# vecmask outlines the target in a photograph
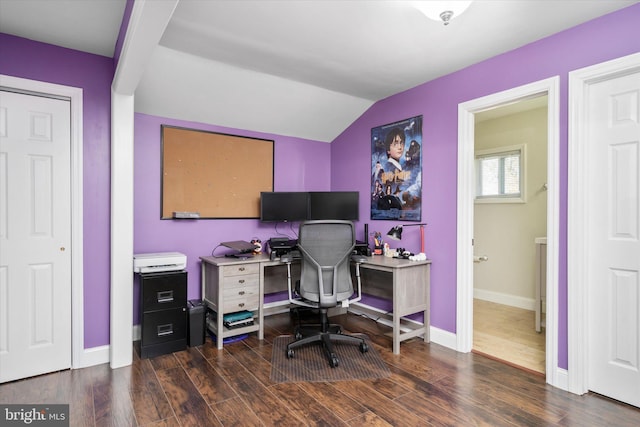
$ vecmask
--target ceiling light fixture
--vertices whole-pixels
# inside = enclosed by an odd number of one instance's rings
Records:
[[[472,1],[456,0],[441,1],[437,0],[424,0],[422,1],[412,1],[412,6],[420,11],[430,19],[443,22],[445,26],[449,24],[452,19],[462,14],[470,5]]]

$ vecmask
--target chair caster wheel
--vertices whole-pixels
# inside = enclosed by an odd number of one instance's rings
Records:
[[[286,354],[287,356],[287,358],[292,358],[294,357],[295,351],[292,349],[288,349]]]
[[[331,358],[330,362],[330,366],[333,368],[337,367],[339,365],[339,361],[337,357],[338,356],[333,355]]]
[[[365,353],[368,352],[369,348],[367,344],[365,343],[361,343],[360,345],[360,349],[361,353]]]

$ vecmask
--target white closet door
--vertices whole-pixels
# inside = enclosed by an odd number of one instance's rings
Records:
[[[636,406],[640,405],[640,158],[640,72],[589,85],[588,94],[589,129],[587,136],[590,175],[583,190],[589,192],[593,201],[589,210],[589,319],[588,388],[593,391]]]
[[[0,98],[0,383],[71,367],[71,245],[70,162],[70,101],[1,91]]]

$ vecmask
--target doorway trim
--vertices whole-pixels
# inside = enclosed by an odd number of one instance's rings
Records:
[[[26,92],[65,98],[70,100],[70,115],[71,119],[70,134],[71,139],[70,143],[71,209],[71,315],[72,320],[71,329],[71,368],[80,368],[94,364],[91,360],[85,360],[84,343],[83,254],[83,89],[75,87],[61,85],[5,75],[0,75],[0,86]]]
[[[568,298],[567,316],[568,340],[568,391],[578,394],[583,394],[589,391],[588,364],[588,340],[589,336],[588,323],[589,277],[588,273],[590,246],[589,248],[588,210],[591,194],[583,188],[588,174],[588,151],[584,144],[588,130],[588,93],[591,85],[622,76],[640,70],[640,53],[630,55],[569,72],[569,118],[568,141],[568,164],[567,267],[568,281],[567,286]]]
[[[547,259],[546,362],[546,382],[552,385],[564,388],[560,383],[558,367],[557,340],[558,335],[557,322],[559,217],[559,75],[550,78],[482,97],[459,104],[458,109],[458,183],[457,206],[457,300],[456,327],[457,351],[468,352],[472,351],[473,339],[473,229],[475,183],[474,164],[475,114],[484,111],[545,94],[548,96],[547,131],[548,154],[547,159]]]

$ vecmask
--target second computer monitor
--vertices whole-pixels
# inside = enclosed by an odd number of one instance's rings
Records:
[[[348,220],[355,221],[359,220],[359,193],[356,191],[332,191],[328,192],[309,192],[309,220]]]

